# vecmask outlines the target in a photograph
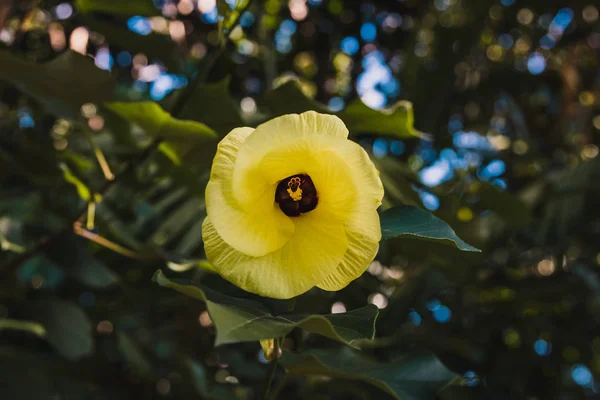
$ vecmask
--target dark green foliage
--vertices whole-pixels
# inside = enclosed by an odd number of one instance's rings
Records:
[[[0,399],[259,399],[272,378],[270,399],[518,400],[598,398],[600,379],[600,190],[599,7],[592,1],[489,0],[423,1],[215,1],[216,18],[210,1],[94,0],[0,1]],[[363,146],[378,169],[386,192],[380,212],[383,239],[375,261],[362,276],[337,293],[314,289],[292,300],[282,301],[251,295],[220,278],[205,258],[201,225],[206,214],[204,192],[218,141],[234,127],[255,126],[275,116],[309,110],[338,115],[349,127],[350,138]],[[283,353],[278,365],[266,365],[260,339],[273,339]],[[368,22],[375,25],[376,37],[370,40]]]

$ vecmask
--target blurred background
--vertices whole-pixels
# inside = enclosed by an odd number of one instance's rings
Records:
[[[362,1],[338,0],[153,0],[0,0],[0,397],[4,399],[234,399],[258,399],[269,364],[257,341],[214,347],[215,328],[204,304],[150,282],[154,271],[199,282],[222,293],[240,297],[240,290],[219,278],[205,261],[200,228],[205,214],[203,197],[212,155],[204,140],[186,139],[166,149],[155,139],[170,129],[159,111],[130,118],[101,105],[105,101],[155,101],[177,118],[201,122],[221,137],[234,127],[257,124],[276,115],[313,109],[340,114],[380,170],[386,193],[382,210],[401,204],[424,208],[449,224],[460,238],[483,251],[469,254],[447,245],[402,237],[383,242],[379,254],[366,273],[341,292],[310,291],[296,300],[297,312],[342,314],[370,303],[380,308],[375,342],[359,356],[385,366],[381,376],[359,377],[332,368],[318,373],[276,373],[272,398],[367,399],[561,399],[600,398],[600,158],[600,5],[592,0],[385,0]],[[439,388],[426,370],[404,384],[425,389],[394,394],[382,387],[401,379],[413,364],[392,362],[416,350],[433,353],[457,378]],[[296,328],[284,342],[284,352],[301,352],[308,348],[340,352],[343,345]]]

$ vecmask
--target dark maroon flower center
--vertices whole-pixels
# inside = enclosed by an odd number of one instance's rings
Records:
[[[318,200],[317,192],[313,182],[309,175],[301,174],[297,174],[286,178],[280,181],[276,189],[275,196],[275,200],[279,205],[283,213],[288,216],[299,216],[304,213],[311,211],[317,206]]]

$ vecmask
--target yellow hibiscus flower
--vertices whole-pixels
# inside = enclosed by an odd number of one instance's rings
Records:
[[[381,232],[377,209],[383,197],[383,187],[377,171],[364,149],[348,139],[348,130],[338,117],[309,111],[302,114],[285,115],[266,122],[256,128],[243,127],[232,130],[219,144],[206,190],[206,204],[207,216],[203,224],[203,238],[207,258],[221,276],[247,291],[263,296],[285,299],[300,295],[315,286],[328,291],[340,290],[362,274],[377,253]]]

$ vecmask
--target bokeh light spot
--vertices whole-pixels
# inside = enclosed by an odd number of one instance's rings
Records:
[[[441,323],[445,323],[449,321],[451,319],[452,313],[450,309],[446,306],[445,305],[441,305],[441,306],[434,310],[433,312],[433,316],[435,320]]]
[[[527,61],[527,68],[530,73],[534,75],[539,75],[545,70],[546,66],[546,61],[542,54],[538,52],[533,52],[529,57]]]
[[[546,341],[547,340],[539,339],[534,344],[534,349],[536,353],[537,354],[541,356],[546,356],[550,354],[551,352],[551,344]]]
[[[363,40],[367,42],[370,42],[375,40],[377,35],[377,29],[376,25],[370,22],[369,22],[362,24],[360,31],[360,35]]]
[[[133,16],[127,20],[127,25],[130,30],[138,34],[143,35],[149,35],[152,31],[152,27],[149,19],[141,16]]]
[[[577,364],[572,367],[571,372],[571,377],[577,384],[581,386],[588,387],[592,385],[593,381],[593,377],[591,372],[589,368],[582,364]]]
[[[343,39],[340,44],[340,47],[343,52],[349,55],[353,55],[357,53],[360,47],[358,40],[355,37],[349,36]]]

